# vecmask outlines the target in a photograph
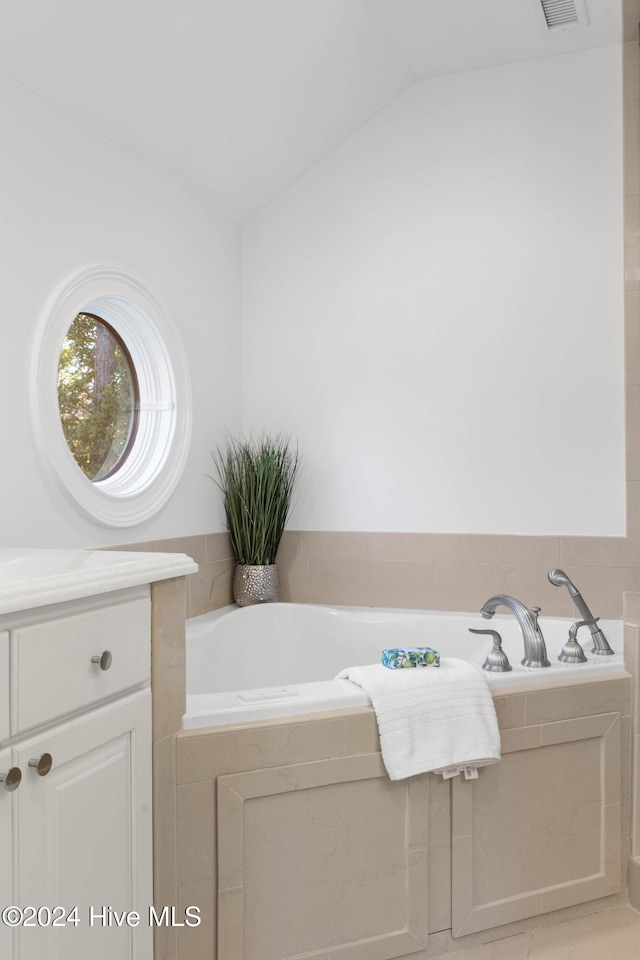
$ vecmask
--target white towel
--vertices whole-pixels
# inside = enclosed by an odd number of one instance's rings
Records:
[[[500,738],[493,700],[485,679],[475,667],[466,661],[452,658],[442,658],[440,668],[429,667],[391,670],[380,664],[351,667],[341,671],[336,679],[348,679],[364,689],[372,703],[378,722],[382,757],[390,779],[395,780],[426,772],[442,772],[451,767],[478,766],[500,761]]]

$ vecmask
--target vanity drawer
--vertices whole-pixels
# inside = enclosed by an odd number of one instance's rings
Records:
[[[73,614],[66,617],[16,628],[12,632],[12,642],[17,664],[17,732],[82,707],[144,681],[150,677],[150,599],[142,598]],[[102,663],[92,662],[92,657],[102,658]]]

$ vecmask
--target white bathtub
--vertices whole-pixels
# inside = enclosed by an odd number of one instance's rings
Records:
[[[522,668],[523,640],[514,616],[498,614],[489,622],[475,614],[327,606],[287,603],[275,603],[239,608],[233,606],[188,620],[186,655],[187,681],[187,711],[184,718],[184,728],[206,727],[367,705],[371,702],[361,688],[346,680],[333,679],[344,667],[379,662],[383,647],[432,646],[444,657],[464,658],[480,668],[491,645],[491,638],[469,633],[469,627],[498,629],[513,670],[502,674],[484,673],[493,691],[511,690],[534,684],[564,684],[624,672],[622,648],[623,628],[621,621],[603,620],[599,623],[616,655],[605,657],[592,656],[589,630],[583,627],[578,636],[589,659],[587,663],[569,666],[556,660],[574,619],[539,617],[552,667],[546,668]]]

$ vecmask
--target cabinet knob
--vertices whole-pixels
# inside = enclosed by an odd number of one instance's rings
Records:
[[[31,759],[28,762],[28,766],[34,769],[38,776],[43,777],[49,773],[52,767],[52,756],[48,753],[43,753],[40,757]]]
[[[10,792],[15,791],[19,786],[22,778],[21,769],[17,767],[13,767],[4,773],[0,773],[0,781],[6,791]]]
[[[101,655],[91,656],[91,662],[99,666],[102,671],[106,671],[112,666],[112,656],[111,651],[105,650]]]

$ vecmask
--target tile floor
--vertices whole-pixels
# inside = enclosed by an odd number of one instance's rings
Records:
[[[449,960],[640,960],[640,914],[629,907],[619,907],[589,916],[539,929],[450,955]]]

